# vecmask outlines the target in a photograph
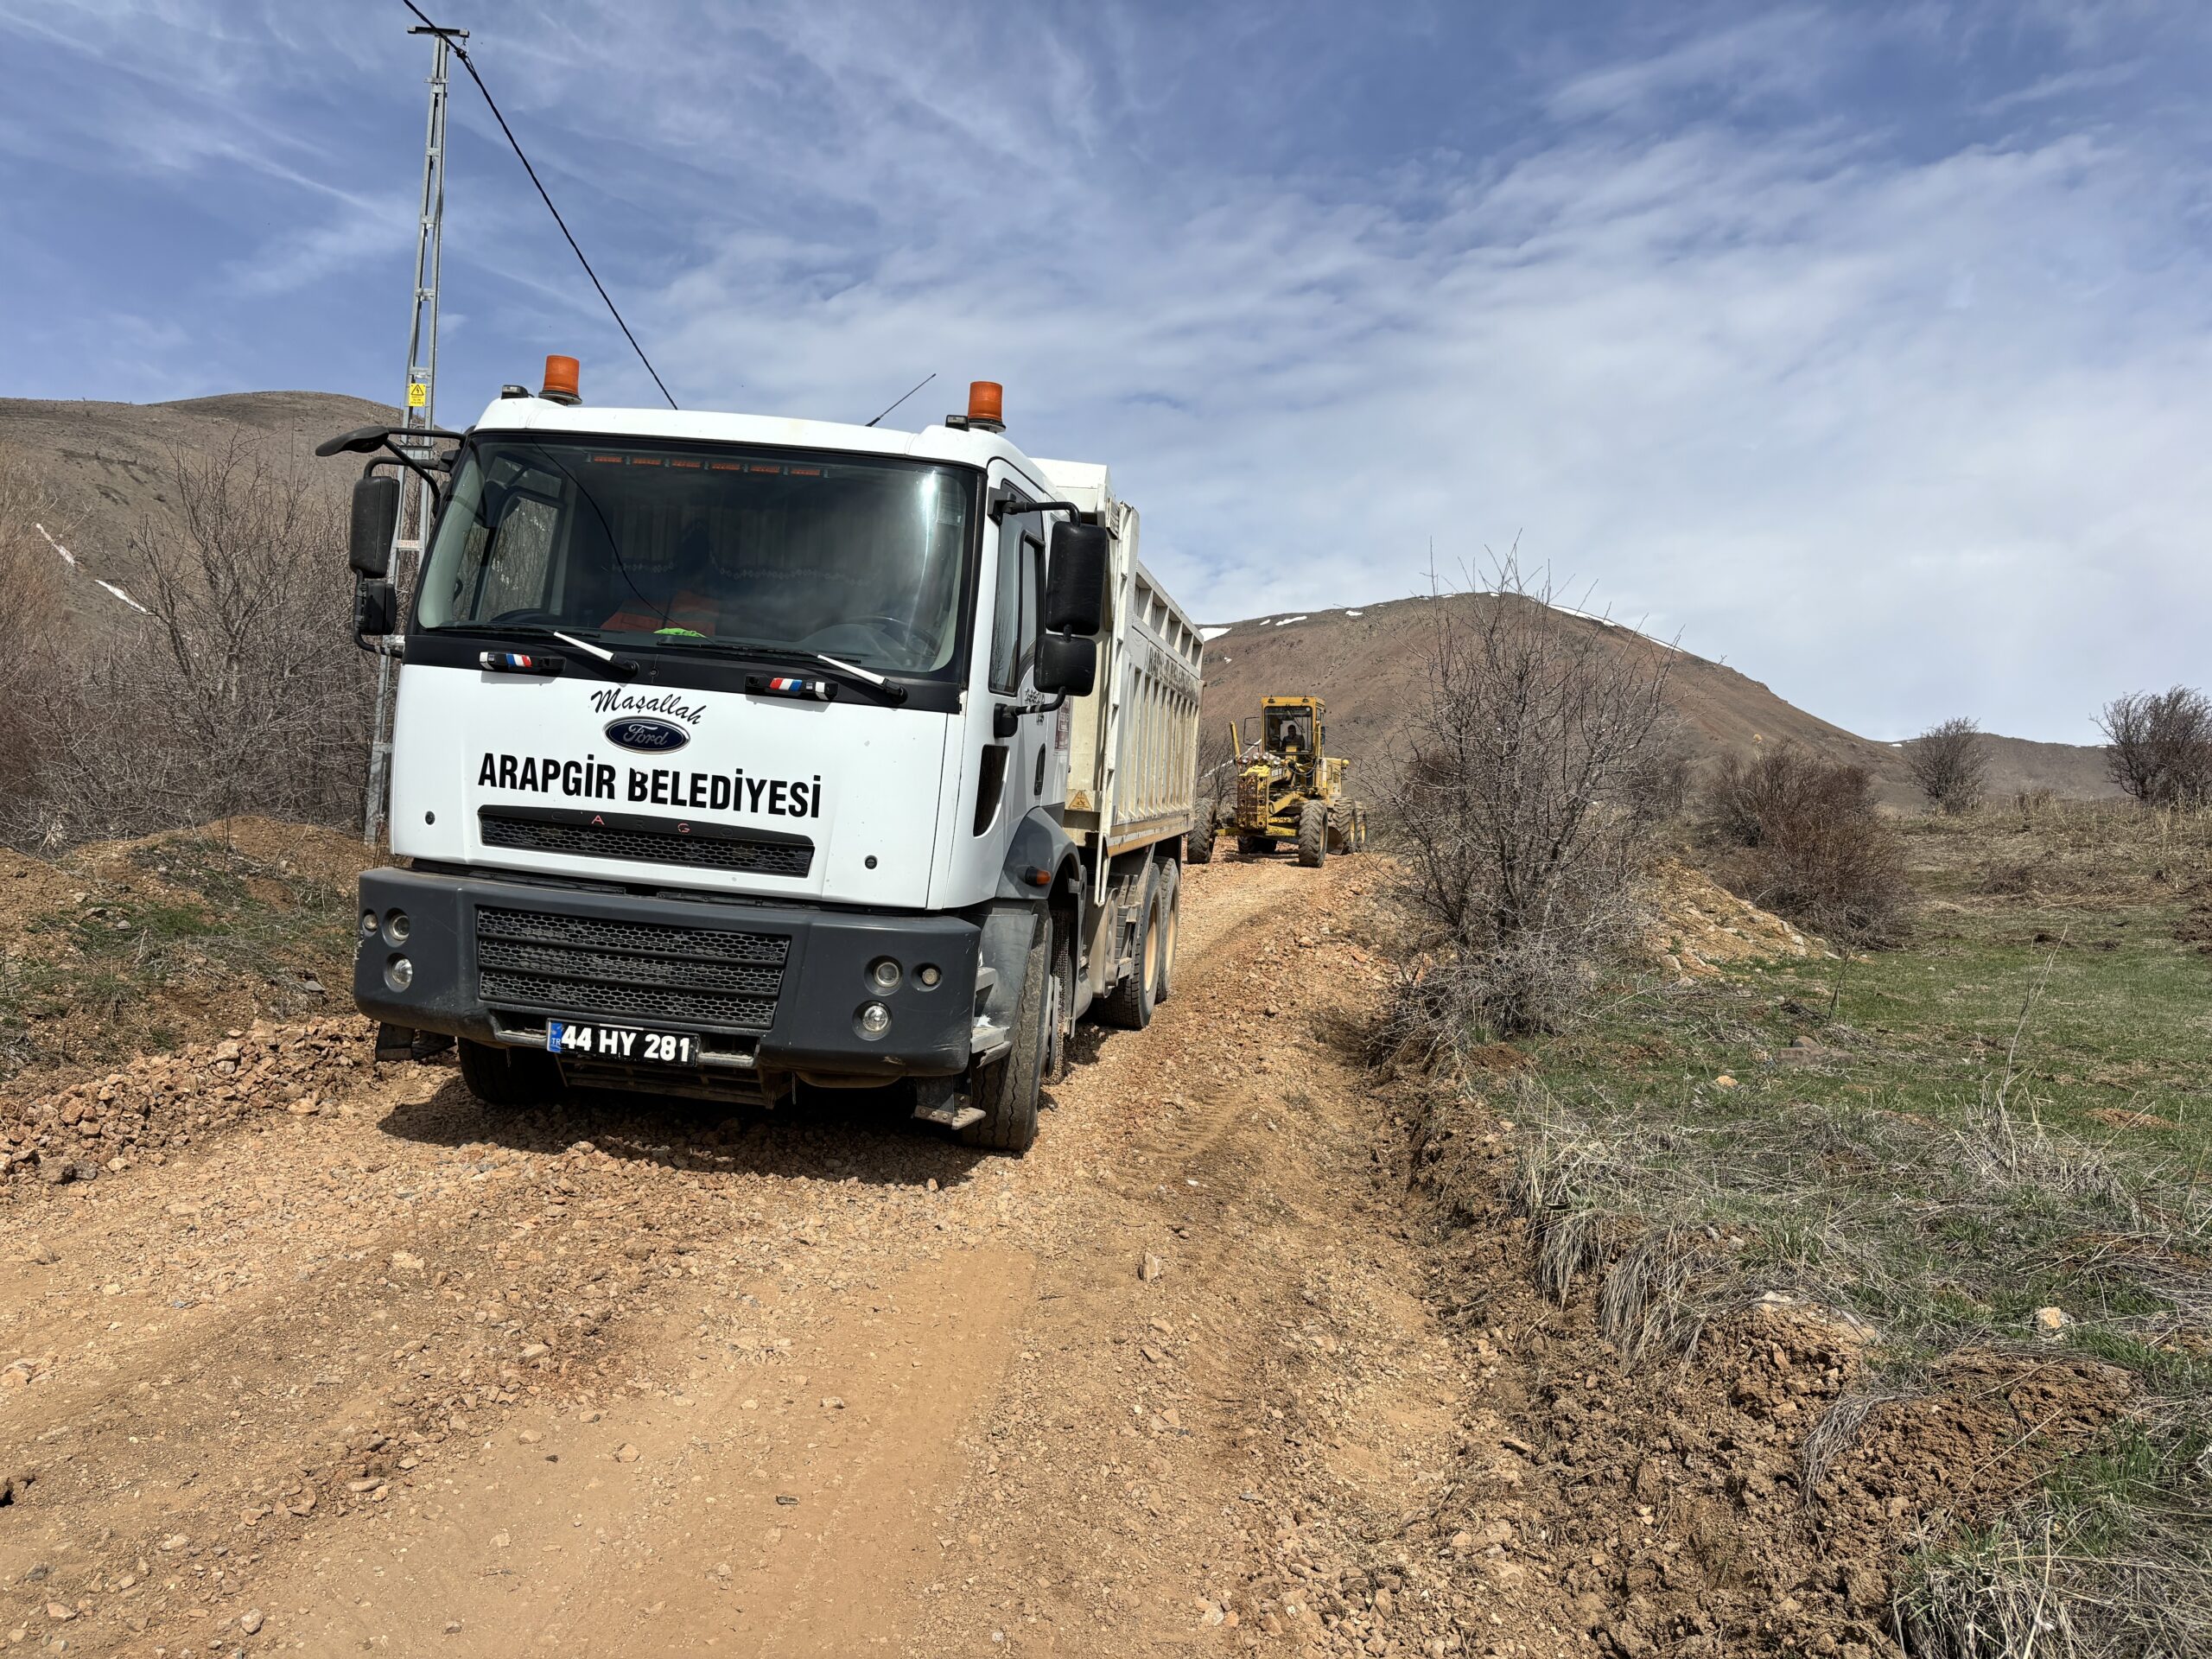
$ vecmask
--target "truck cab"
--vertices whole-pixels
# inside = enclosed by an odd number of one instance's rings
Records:
[[[1071,754],[1122,755],[1101,727],[1144,673],[1136,604],[1165,601],[1135,560],[1136,514],[1115,498],[1106,469],[1033,460],[1004,437],[997,387],[978,382],[968,412],[914,433],[779,417],[583,406],[550,368],[545,392],[508,387],[435,467],[438,505],[403,628],[387,575],[401,449],[375,428],[332,442],[373,456],[356,498],[357,639],[400,658],[391,766],[391,868],[362,877],[354,994],[390,1055],[452,1037],[469,1086],[487,1102],[525,1105],[569,1084],[777,1103],[803,1090],[907,1087],[918,1113],[983,1146],[1020,1151],[1035,1134],[1038,1086],[1057,1068],[1073,1020],[1125,989],[1130,864],[1170,859],[1181,822],[1116,848],[1090,796],[1070,828]],[[1195,743],[1197,636],[1179,660]]]

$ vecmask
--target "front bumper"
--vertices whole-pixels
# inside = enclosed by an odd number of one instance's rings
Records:
[[[377,918],[376,932],[357,928],[354,999],[364,1014],[389,1025],[512,1046],[543,1045],[548,1019],[634,1026],[697,1034],[702,1069],[858,1080],[960,1074],[970,1062],[980,928],[955,916],[866,913],[794,905],[756,905],[575,889],[477,875],[449,875],[386,868],[362,875],[357,915]],[[901,965],[898,986],[886,993],[871,983],[867,969],[885,957]],[[858,1016],[868,1002],[881,1002],[892,1017],[880,1036],[864,1033]],[[918,972],[925,964],[938,970],[935,986],[922,986]],[[402,985],[392,964],[402,957],[412,970]],[[393,915],[405,916],[404,938],[394,941]]]

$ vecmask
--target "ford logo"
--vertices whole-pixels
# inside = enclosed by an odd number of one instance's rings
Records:
[[[609,722],[603,729],[610,742],[626,749],[642,752],[665,752],[680,748],[689,742],[690,734],[679,726],[658,719],[625,718]]]

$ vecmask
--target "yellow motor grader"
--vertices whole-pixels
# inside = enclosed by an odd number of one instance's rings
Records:
[[[1260,731],[1249,746],[1234,721],[1230,728],[1235,788],[1233,805],[1201,813],[1185,843],[1187,862],[1209,862],[1219,829],[1233,830],[1239,850],[1248,855],[1272,854],[1284,842],[1294,843],[1300,865],[1319,868],[1331,853],[1354,854],[1367,845],[1368,828],[1364,804],[1344,797],[1344,781],[1350,760],[1325,753],[1324,702],[1310,696],[1263,697]]]

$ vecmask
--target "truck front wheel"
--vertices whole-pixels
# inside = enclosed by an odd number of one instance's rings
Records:
[[[1202,823],[1195,826],[1187,834],[1185,839],[1185,858],[1190,863],[1204,865],[1210,862],[1213,853],[1217,828],[1210,815]]]
[[[461,1039],[458,1045],[459,1066],[466,1086],[480,1103],[493,1107],[513,1108],[545,1103],[561,1094],[562,1082],[556,1063],[545,1052]]]
[[[1026,960],[1022,986],[1007,1054],[984,1068],[976,1082],[972,1103],[984,1112],[982,1119],[957,1132],[963,1145],[1020,1154],[1033,1144],[1037,1132],[1040,1089],[1052,1047],[1055,975],[1052,957],[1055,936],[1048,920],[1041,918]]]

